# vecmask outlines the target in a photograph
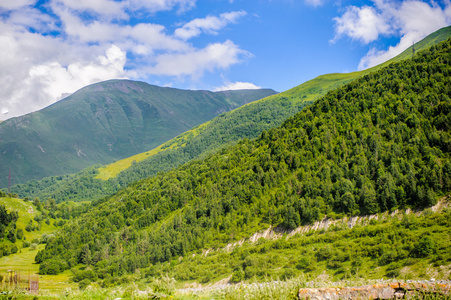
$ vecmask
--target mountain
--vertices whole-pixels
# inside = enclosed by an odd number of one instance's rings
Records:
[[[40,179],[48,176],[72,173],[96,164],[106,164],[153,148],[185,131],[210,119],[219,114],[236,108],[245,104],[276,93],[271,89],[214,92],[182,90],[155,86],[146,83],[124,80],[111,80],[86,87],[66,98],[40,111],[16,118],[10,119],[0,124],[0,163],[0,186],[5,187],[8,181],[9,167],[13,175],[13,184],[22,183],[32,179]]]
[[[36,257],[42,272],[72,268],[81,263],[88,267],[90,279],[106,285],[116,282],[120,276],[127,274],[153,276],[156,265],[163,271],[209,248],[220,248],[271,226],[282,230],[295,228],[327,217],[334,219],[346,216],[373,214],[400,209],[427,207],[436,203],[437,199],[449,195],[451,191],[451,39],[416,54],[413,59],[391,64],[332,91],[284,122],[281,126],[263,132],[255,140],[244,139],[234,145],[199,160],[194,160],[177,168],[134,183],[114,195],[88,204],[84,213],[70,221],[46,246]],[[354,246],[339,245],[340,254],[330,247],[320,251],[315,248],[308,248],[318,260],[327,261],[328,269],[338,269],[341,263],[352,257],[361,257],[360,264],[370,259],[380,265],[391,263],[399,257],[403,267],[413,263],[408,257],[425,257],[429,260],[449,264],[449,236],[444,236],[443,241],[434,241],[431,237],[423,236],[427,231],[415,233],[409,239],[419,238],[402,249],[395,248],[398,239],[404,236],[402,231],[395,232],[383,226],[376,230],[364,229],[353,232],[357,238],[382,234],[381,241],[354,240],[357,246],[366,248],[361,252],[354,252]],[[268,264],[278,260],[278,250],[287,247],[294,249],[302,245],[284,241],[257,250],[261,253],[267,253]],[[428,226],[443,225],[439,230],[445,230],[449,220],[435,216],[427,220]],[[248,266],[255,266],[250,252],[239,253]],[[405,228],[418,226],[406,217]],[[340,233],[343,239],[349,233]],[[240,272],[241,264],[235,266]]]
[[[12,191],[23,197],[55,198],[57,202],[70,200],[79,201],[98,199],[110,195],[134,181],[146,178],[159,172],[168,170],[191,160],[201,158],[222,148],[235,143],[240,139],[257,137],[261,132],[281,125],[284,120],[311,104],[329,91],[386,66],[412,57],[412,49],[408,48],[400,55],[385,63],[367,70],[357,72],[338,74],[338,73],[322,75],[289,90],[251,103],[229,112],[222,114],[215,118],[184,133],[152,150],[116,162],[100,168],[90,168],[75,174],[45,178],[40,181],[34,181],[13,187]],[[417,52],[446,39],[451,36],[451,27],[446,27],[432,34],[416,44],[415,48]]]

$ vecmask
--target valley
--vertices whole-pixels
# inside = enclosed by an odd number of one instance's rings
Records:
[[[132,182],[152,176],[161,171],[166,171],[194,159],[202,158],[223,148],[231,145],[244,138],[256,138],[261,132],[281,125],[285,120],[330,91],[366,74],[377,70],[394,62],[400,62],[411,57],[412,53],[412,46],[398,56],[383,64],[363,71],[341,74],[328,74],[317,77],[287,91],[251,103],[219,116],[188,131],[151,150],[102,167],[92,167],[71,175],[50,177],[37,181],[31,181],[25,184],[14,186],[12,191],[22,197],[54,198],[58,202],[70,200],[75,201],[90,201],[110,195]],[[451,27],[446,27],[430,35],[415,45],[417,51],[427,48],[448,38],[451,34]]]
[[[9,268],[38,271],[46,289],[39,297],[75,299],[139,298],[212,299],[299,299],[300,288],[363,285],[391,281],[451,281],[451,216],[450,205],[451,179],[451,43],[449,26],[418,43],[414,55],[409,49],[397,58],[372,69],[350,74],[331,74],[318,77],[290,90],[248,103],[195,126],[171,139],[161,142],[152,150],[103,166],[91,166],[78,173],[43,178],[13,187],[11,196],[2,191],[0,202],[6,209],[2,240],[2,272]],[[34,241],[33,251],[24,246],[26,241]]]

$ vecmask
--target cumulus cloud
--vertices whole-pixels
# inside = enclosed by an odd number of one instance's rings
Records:
[[[68,94],[89,84],[112,78],[125,78],[124,66],[126,61],[126,53],[116,46],[114,44],[106,50],[106,54],[98,56],[96,61],[88,62],[78,62],[72,63],[65,67],[58,62],[51,62],[41,65],[36,65],[31,67],[27,81],[30,86],[41,86],[38,90],[42,91],[42,96],[47,97],[54,101]]]
[[[51,4],[54,9],[60,7],[74,11],[95,13],[96,14],[101,15],[118,18],[126,18],[126,15],[124,11],[124,6],[125,2],[120,2],[112,0],[79,0],[75,1],[71,0],[54,0]]]
[[[21,9],[12,11],[9,16],[8,22],[24,30],[28,28],[39,32],[46,33],[56,29],[55,20],[51,17],[42,13],[42,12],[35,8],[29,7],[22,7]]]
[[[239,82],[230,82],[220,87],[215,88],[214,91],[236,90],[251,89],[260,89],[261,87],[256,85],[252,83],[247,82],[243,82],[237,81]]]
[[[1,120],[41,109],[84,86],[100,81],[116,78],[127,78],[144,79],[150,76],[159,75],[172,76],[181,80],[185,77],[198,78],[206,72],[229,68],[233,64],[239,63],[251,55],[231,41],[213,42],[202,47],[196,47],[190,43],[189,39],[200,34],[215,34],[229,24],[237,21],[245,12],[230,12],[204,18],[198,18],[183,25],[184,35],[179,31],[170,33],[164,25],[135,21],[131,23],[127,20],[138,15],[174,9],[179,13],[192,9],[196,5],[196,0],[131,0],[124,1],[106,0],[49,0],[42,9],[36,0],[1,0],[0,9],[7,13],[0,14],[0,45],[2,52],[0,59],[0,98]],[[9,112],[8,116],[3,112]]]
[[[439,6],[436,2],[426,2],[415,0],[402,1],[384,0],[373,0],[373,6],[365,6],[361,7],[351,6],[347,7],[345,13],[340,17],[334,19],[336,24],[335,29],[335,36],[332,42],[336,41],[344,36],[347,36],[367,44],[378,39],[382,35],[399,36],[400,40],[398,44],[385,50],[379,50],[373,47],[370,50],[361,60],[359,64],[359,69],[363,69],[371,67],[386,61],[402,52],[414,43],[419,41],[431,33],[441,28],[451,24],[451,4],[449,0],[445,1],[444,7]]]
[[[40,109],[49,105],[69,94],[87,85],[97,82],[113,78],[126,78],[124,67],[126,60],[125,53],[116,46],[112,45],[103,55],[99,55],[95,60],[80,60],[64,66],[58,61],[65,61],[65,59],[57,60],[59,55],[55,55],[53,59],[50,55],[45,62],[40,64],[36,61],[30,62],[12,57],[9,66],[12,68],[16,68],[15,72],[9,74],[5,76],[4,71],[0,72],[0,84],[4,87],[0,92],[0,98],[2,102],[3,109],[10,112],[10,116],[16,116]],[[11,39],[0,38],[0,45],[3,47],[7,42],[11,45],[9,49],[25,49],[24,47],[31,45],[25,45],[19,41],[15,41]],[[58,49],[67,49],[70,56],[71,51],[55,41],[48,41]],[[0,65],[4,66],[8,66],[4,61],[0,61]],[[32,48],[26,49],[25,53],[30,53]]]
[[[391,29],[387,20],[384,15],[377,12],[375,8],[367,6],[362,7],[350,6],[342,17],[333,18],[336,23],[335,31],[336,35],[334,41],[346,35],[354,39],[359,40],[366,44],[375,40],[382,34],[387,34],[391,32]]]
[[[198,77],[202,75],[206,71],[212,71],[216,69],[225,69],[234,64],[238,63],[245,57],[249,57],[251,54],[246,51],[241,49],[231,41],[227,40],[226,42],[209,44],[204,49],[193,49],[190,51],[182,53],[166,54],[162,54],[156,58],[156,64],[149,69],[150,73],[159,75],[180,76],[192,75]]]
[[[175,30],[175,36],[186,40],[199,35],[202,33],[215,34],[221,29],[230,23],[235,23],[237,19],[247,14],[243,11],[234,11],[236,12],[223,13],[219,17],[213,16],[209,16],[205,18],[198,18],[191,21],[187,23],[182,27]]]

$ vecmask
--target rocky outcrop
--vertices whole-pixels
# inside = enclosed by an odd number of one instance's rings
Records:
[[[408,299],[414,297],[415,295],[428,293],[444,295],[450,295],[451,287],[451,281],[445,281],[436,282],[432,281],[411,282],[400,282],[382,283],[371,285],[366,285],[358,287],[322,288],[317,289],[311,288],[306,288],[300,289],[298,294],[299,299],[320,300],[359,299],[399,299],[404,298]]]

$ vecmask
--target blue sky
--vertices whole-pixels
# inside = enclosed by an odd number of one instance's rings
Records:
[[[286,0],[72,0],[0,0],[0,46],[2,50],[0,57],[0,121],[41,109],[92,83],[115,78],[125,78],[144,81],[153,84],[185,89],[200,89],[213,90],[261,87],[284,91],[322,74],[337,72],[348,72],[366,68],[387,60],[434,31],[451,24],[451,0],[425,1],[374,0],[370,1]]]

